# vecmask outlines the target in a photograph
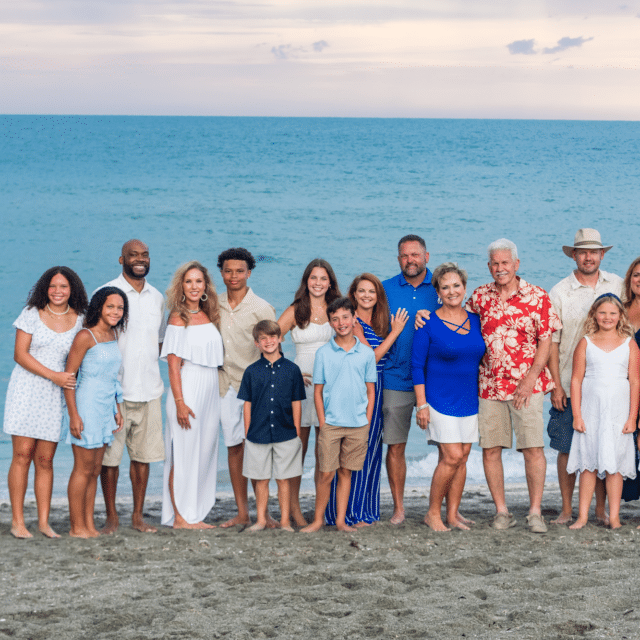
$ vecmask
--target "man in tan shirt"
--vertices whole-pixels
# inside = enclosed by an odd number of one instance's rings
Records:
[[[251,253],[243,248],[232,248],[220,253],[217,264],[227,291],[219,295],[220,313],[220,330],[224,347],[224,362],[219,378],[221,401],[221,425],[225,444],[228,449],[229,473],[239,514],[220,526],[246,525],[251,523],[248,511],[247,480],[242,474],[245,436],[243,413],[244,402],[237,397],[244,371],[251,364],[259,359],[260,353],[252,335],[253,327],[261,320],[276,320],[275,309],[268,303],[254,294],[247,282],[256,263]]]

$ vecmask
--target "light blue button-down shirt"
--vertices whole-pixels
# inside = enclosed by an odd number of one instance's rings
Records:
[[[326,423],[334,426],[347,427],[359,427],[366,426],[368,422],[366,413],[368,403],[366,382],[376,383],[377,379],[375,356],[373,350],[354,337],[355,345],[348,351],[337,345],[334,338],[318,349],[315,356],[313,382],[324,385],[323,392],[323,400]]]

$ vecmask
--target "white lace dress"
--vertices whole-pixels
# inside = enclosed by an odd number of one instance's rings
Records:
[[[567,467],[568,474],[578,471],[597,471],[599,477],[604,478],[606,473],[619,473],[625,478],[635,478],[637,471],[635,463],[635,454],[633,434],[623,434],[622,429],[629,416],[630,400],[630,390],[628,376],[630,338],[611,352],[606,352],[596,346],[586,336],[586,368],[582,388],[581,412],[586,426],[586,433],[574,432]]]
[[[218,367],[223,364],[223,344],[220,334],[212,323],[184,327],[171,325],[167,327],[161,355],[161,359],[166,361],[169,354],[173,354],[183,359],[181,371],[183,400],[196,416],[190,418],[191,429],[182,429],[177,421],[176,406],[172,392],[168,392],[166,405],[167,423],[165,438],[166,455],[164,469],[162,514],[161,521],[163,525],[173,525],[174,513],[168,486],[169,475],[172,465],[174,469],[173,487],[176,506],[181,516],[190,524],[201,522],[215,505],[220,414]]]
[[[303,375],[312,378],[314,365],[315,355],[318,349],[329,341],[333,335],[333,331],[329,323],[317,324],[310,322],[303,330],[296,326],[291,331],[292,340],[296,348],[296,354],[294,361],[299,367]],[[318,426],[318,419],[314,403],[314,386],[312,384],[305,387],[307,399],[302,401],[302,412],[301,427]]]

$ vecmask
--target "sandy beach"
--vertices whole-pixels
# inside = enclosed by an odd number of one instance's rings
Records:
[[[427,490],[408,490],[406,523],[395,527],[386,522],[391,513],[389,494],[383,494],[383,522],[347,535],[329,527],[314,535],[292,534],[275,530],[252,534],[242,530],[178,531],[162,527],[157,534],[141,534],[127,527],[131,506],[127,499],[119,502],[123,525],[115,535],[86,540],[69,539],[66,501],[55,503],[50,522],[63,538],[49,541],[37,533],[32,540],[16,540],[9,534],[10,504],[0,503],[0,537],[2,541],[2,578],[0,582],[0,638],[50,639],[101,638],[225,638],[231,640],[267,638],[497,638],[542,639],[640,637],[639,573],[637,556],[640,509],[634,502],[622,506],[623,527],[615,532],[594,524],[574,533],[563,526],[550,526],[547,534],[531,534],[525,526],[527,498],[524,485],[508,485],[506,497],[519,525],[502,533],[491,529],[493,507],[486,486],[468,487],[463,498],[463,514],[477,521],[472,531],[435,534],[423,524]],[[233,513],[233,499],[227,495],[219,501],[207,520],[219,524]],[[544,505],[560,504],[557,486],[547,486]],[[159,522],[160,503],[154,500],[147,511],[150,521]],[[35,505],[29,502],[26,517],[35,533]],[[313,496],[306,496],[303,507],[309,517],[313,508]],[[98,499],[97,523],[103,522],[103,502]],[[547,521],[556,514],[549,509],[544,511]]]

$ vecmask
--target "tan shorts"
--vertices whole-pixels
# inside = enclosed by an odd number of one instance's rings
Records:
[[[497,447],[512,448],[512,430],[516,435],[516,449],[520,451],[527,448],[544,447],[543,393],[536,393],[531,396],[528,408],[524,407],[519,410],[515,409],[511,400],[505,401],[487,400],[480,397],[478,418],[479,424],[479,446],[485,449]]]
[[[164,442],[162,432],[162,414],[161,397],[148,402],[135,402],[124,400],[121,406],[124,425],[122,430],[114,434],[114,439],[105,452],[102,465],[115,467],[119,466],[123,455],[125,443],[131,460],[146,463],[161,461],[165,458]]]
[[[302,476],[302,442],[299,437],[293,439],[281,442],[264,444],[256,443],[245,440],[243,462],[243,476],[253,480],[269,480],[273,476],[277,481]]]
[[[330,472],[342,468],[357,471],[362,470],[368,447],[369,426],[365,425],[361,427],[342,427],[325,424],[320,428],[318,439],[318,464],[320,472]]]

